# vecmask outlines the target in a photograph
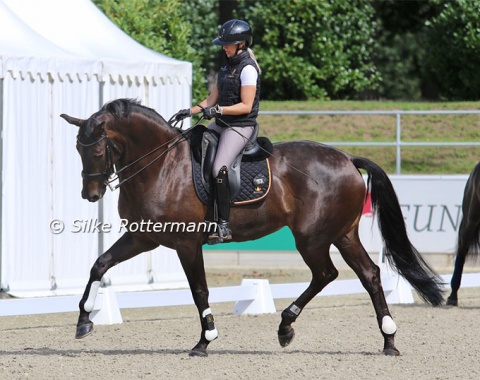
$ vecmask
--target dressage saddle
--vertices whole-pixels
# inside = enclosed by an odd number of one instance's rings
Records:
[[[244,149],[237,157],[228,169],[228,175],[231,199],[234,204],[239,204],[246,201],[250,201],[264,197],[270,188],[270,170],[268,162],[268,158],[271,154],[273,150],[273,146],[269,139],[265,137],[258,137],[258,124],[256,124],[252,135]],[[209,195],[212,169],[218,145],[219,135],[214,131],[209,130],[202,126],[197,126],[191,136],[192,159],[195,182],[195,187],[200,199],[205,201],[204,191]]]

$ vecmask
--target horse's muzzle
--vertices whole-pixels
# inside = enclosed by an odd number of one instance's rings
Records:
[[[106,191],[106,186],[102,183],[88,182],[90,183],[84,183],[84,185],[82,191],[82,198],[87,200],[91,202],[96,202],[100,200],[102,198]]]

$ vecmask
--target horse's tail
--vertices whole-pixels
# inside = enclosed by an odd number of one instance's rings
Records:
[[[422,299],[435,306],[443,304],[443,281],[429,266],[423,259],[420,254],[411,243],[408,237],[400,205],[396,193],[390,180],[384,170],[373,162],[365,158],[352,157],[353,164],[359,169],[363,169],[368,173],[367,188],[371,191],[372,209],[378,220],[379,227],[384,243],[384,252],[391,266],[413,286],[419,293]]]

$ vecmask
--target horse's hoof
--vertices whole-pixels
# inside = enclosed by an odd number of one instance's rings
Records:
[[[78,326],[77,327],[75,338],[77,339],[81,339],[89,335],[93,332],[93,326],[94,326],[93,322],[88,322],[88,323]]]
[[[458,299],[453,299],[449,297],[448,299],[447,297],[446,304],[448,306],[458,306]]]
[[[293,339],[295,335],[295,333],[293,329],[291,329],[288,333],[284,334],[278,334],[278,339],[281,347],[285,347],[289,345]]]
[[[400,356],[400,352],[395,348],[388,348],[383,350],[383,354],[387,356]]]
[[[207,357],[208,355],[209,354],[205,351],[198,350],[194,349],[192,349],[189,354],[190,357]]]

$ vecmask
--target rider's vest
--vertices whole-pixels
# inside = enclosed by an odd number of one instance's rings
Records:
[[[218,106],[229,106],[241,102],[241,82],[240,78],[243,68],[247,65],[251,65],[256,69],[258,74],[256,86],[256,93],[251,112],[244,115],[224,115],[216,117],[216,124],[222,127],[228,127],[233,126],[237,127],[254,126],[257,118],[259,107],[260,85],[260,74],[257,66],[255,62],[249,55],[247,50],[227,60],[225,65],[221,69],[218,75],[217,82],[219,94]]]

